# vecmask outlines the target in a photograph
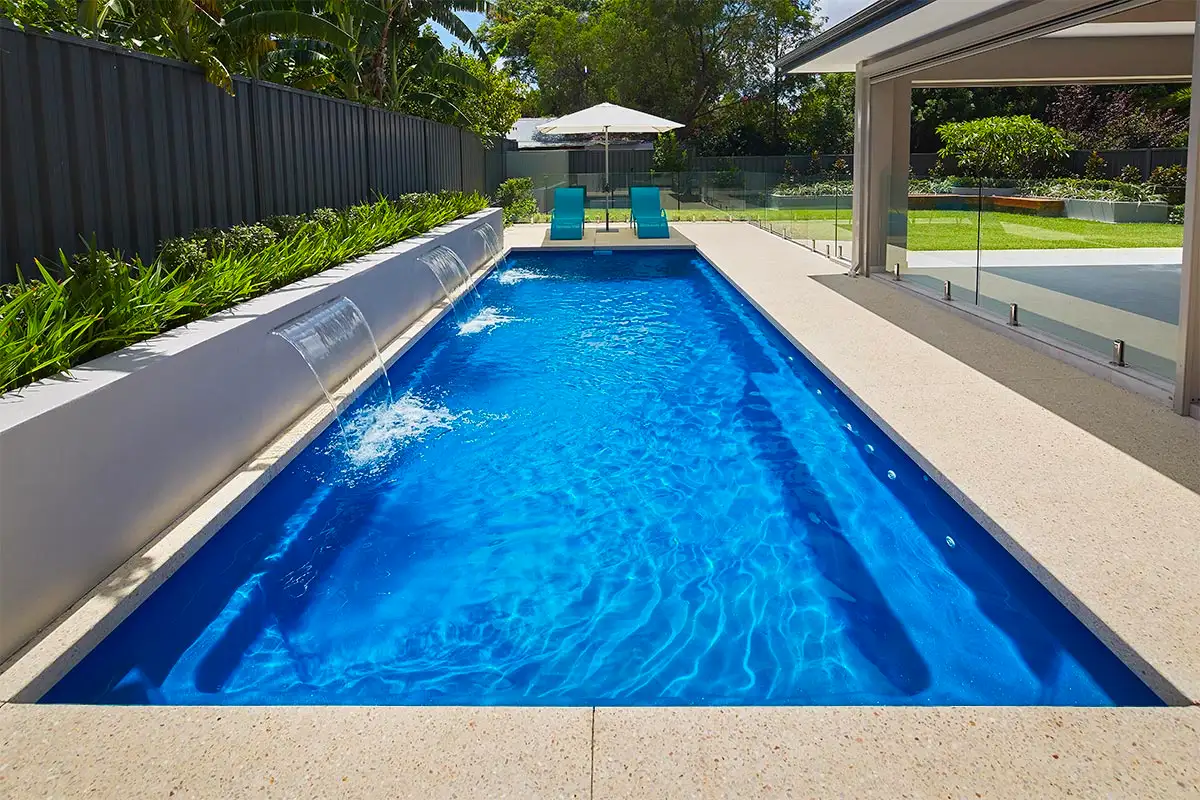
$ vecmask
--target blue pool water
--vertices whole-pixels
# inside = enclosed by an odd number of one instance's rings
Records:
[[[380,382],[347,413],[345,436],[332,426],[48,694],[49,702],[220,704],[1157,704],[1156,697],[714,271],[691,251],[603,255],[581,253],[517,255],[481,284],[483,310],[461,325],[449,316],[390,369],[393,401]]]

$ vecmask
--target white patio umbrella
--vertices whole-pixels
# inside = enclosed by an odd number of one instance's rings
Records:
[[[609,184],[609,133],[659,133],[682,127],[682,124],[621,106],[606,102],[572,113],[537,126],[538,132],[550,134],[604,133],[605,154],[606,230],[609,231],[609,206],[611,202],[611,190]]]

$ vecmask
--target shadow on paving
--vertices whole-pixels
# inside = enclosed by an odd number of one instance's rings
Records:
[[[935,303],[916,297],[874,280],[838,275],[818,275],[812,279],[1023,396],[1191,490],[1200,494],[1200,425],[1195,420],[1177,415],[1163,404],[1090,375],[939,308]],[[1078,380],[1079,388],[1064,392],[1063,379]]]

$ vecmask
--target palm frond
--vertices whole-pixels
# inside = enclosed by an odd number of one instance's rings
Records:
[[[326,42],[337,47],[349,49],[355,46],[355,39],[331,21],[317,16],[289,11],[266,10],[241,15],[226,20],[225,28],[230,35],[270,34],[303,37]]]

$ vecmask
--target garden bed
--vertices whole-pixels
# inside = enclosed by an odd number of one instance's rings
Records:
[[[831,209],[850,206],[850,195],[802,195],[771,193],[768,198],[768,207],[774,209]]]
[[[280,324],[340,295],[358,304],[380,345],[394,337],[444,296],[441,285],[417,258],[439,244],[452,248],[472,270],[485,263],[484,242],[474,231],[482,222],[502,231],[501,210],[488,208],[250,300],[232,308],[101,357],[73,369],[70,379],[55,376],[0,398],[0,547],[6,555],[0,563],[0,654],[9,653],[100,581],[323,396],[307,365],[285,341],[270,333]],[[360,365],[354,363],[333,377],[339,381]]]

